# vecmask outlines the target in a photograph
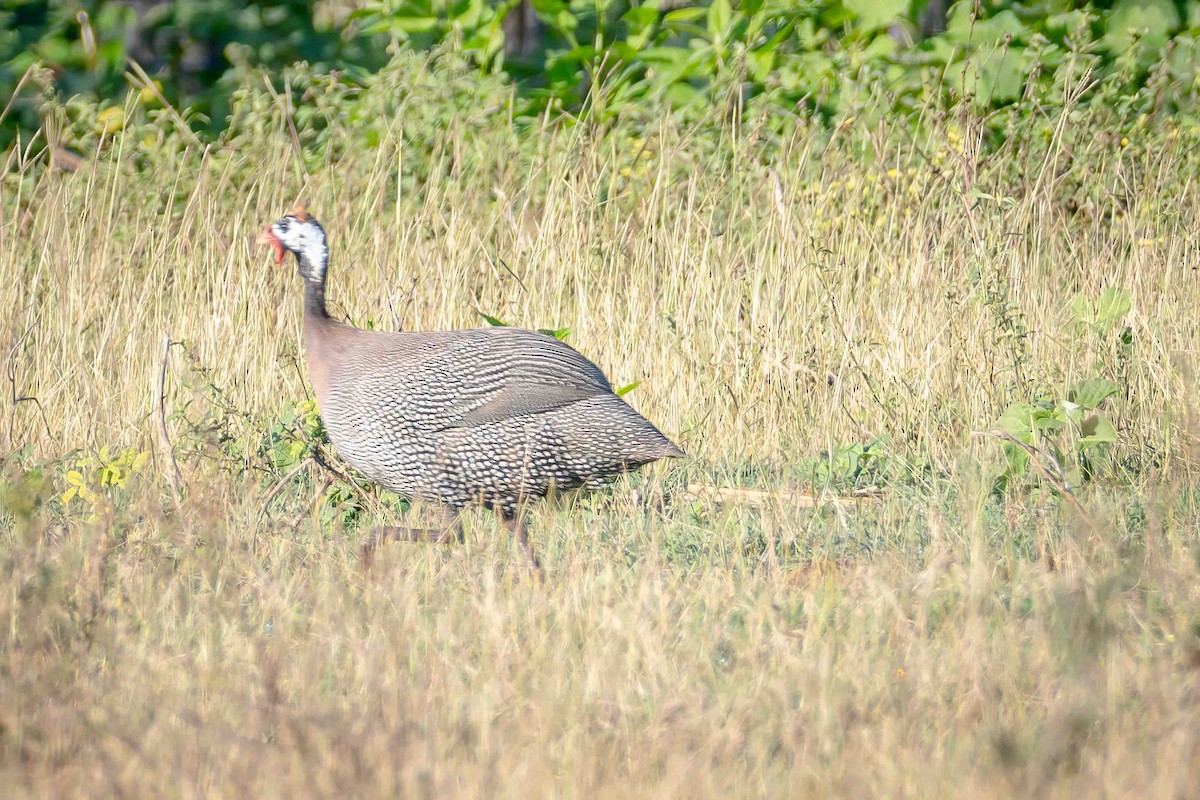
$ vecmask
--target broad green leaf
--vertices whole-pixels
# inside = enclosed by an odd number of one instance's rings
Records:
[[[875,38],[861,51],[861,58],[869,62],[877,62],[897,52],[898,48],[897,41],[885,31],[875,36]]]
[[[1131,297],[1128,291],[1115,287],[1109,287],[1102,294],[1096,309],[1096,323],[1106,332],[1111,329],[1115,324],[1125,317],[1131,309]]]
[[[1045,416],[1035,413],[1033,420],[1033,429],[1040,432],[1045,431],[1059,430],[1066,427],[1067,423],[1056,416]]]
[[[648,48],[642,52],[642,59],[651,64],[675,64],[686,63],[693,53],[689,48],[664,46]]]
[[[564,77],[570,75],[577,74],[580,65],[592,62],[598,56],[594,45],[589,44],[573,48],[567,52],[548,59],[546,69],[548,75]]]
[[[658,10],[648,5],[641,5],[629,9],[621,18],[629,25],[631,30],[638,31],[655,23],[659,19],[659,14]]]
[[[960,43],[972,42],[976,46],[994,45],[1003,42],[1007,36],[1019,41],[1028,29],[1011,10],[1004,10],[992,17],[980,19],[972,22],[970,17],[974,6],[972,2],[958,2],[949,14],[946,33],[949,40]]]
[[[69,486],[80,486],[84,485],[84,479],[82,473],[76,470],[69,470],[65,477]]]
[[[666,47],[647,48],[642,54],[642,59],[648,64],[653,66],[652,80],[656,88],[661,88],[681,80],[685,80],[695,76],[696,71],[694,62],[701,57],[698,52],[686,48]]]
[[[674,109],[681,109],[691,106],[698,105],[706,98],[706,94],[686,82],[674,82],[666,89],[664,96]]]
[[[531,5],[533,9],[538,16],[551,17],[567,10],[567,4],[562,0],[531,0]]]
[[[1059,42],[1069,35],[1074,35],[1084,30],[1089,23],[1091,15],[1086,11],[1080,10],[1074,10],[1061,13],[1052,14],[1046,17],[1045,22],[1046,31]]]
[[[1089,299],[1082,294],[1075,296],[1071,302],[1071,310],[1073,321],[1077,326],[1085,326],[1092,323],[1095,317],[1095,311],[1093,306]]]
[[[575,14],[564,10],[554,17],[553,23],[557,29],[565,34],[569,34],[574,32],[578,26],[578,19]]]
[[[478,312],[481,318],[483,318],[489,325],[497,327],[508,327],[508,324],[495,317],[482,312]]]
[[[1192,35],[1179,35],[1173,41],[1174,47],[1168,55],[1167,59],[1170,66],[1177,74],[1194,75],[1200,70],[1200,44]],[[1191,5],[1200,14],[1200,2],[1195,2]],[[1190,28],[1198,27],[1189,24]]]
[[[629,32],[624,42],[616,41],[614,45],[624,45],[635,51],[639,51],[649,43],[654,33],[659,17],[659,11],[651,5],[642,5],[631,8],[622,17],[629,27]],[[631,56],[627,55],[622,57],[631,61]]]
[[[635,389],[642,382],[638,380],[616,389],[615,393],[618,397],[622,397]]]
[[[751,76],[755,81],[764,82],[769,78],[775,59],[774,49],[764,51],[760,49],[745,52],[745,56],[747,68]]]
[[[574,31],[578,26],[578,18],[569,9],[563,0],[532,0],[531,4],[535,13],[543,22],[561,32],[569,33]]]
[[[1014,402],[1007,407],[996,423],[999,428],[1014,438],[1026,444],[1032,444],[1035,421],[1035,411],[1030,404],[1022,402]]]
[[[875,29],[887,26],[906,13],[909,8],[909,0],[844,0],[844,5],[846,9],[853,13],[861,27],[867,29]]]
[[[1117,439],[1116,429],[1106,417],[1096,414],[1084,420],[1081,426],[1081,444],[1090,445],[1105,443],[1115,443]]]
[[[480,0],[471,0],[471,2],[465,4],[465,8],[458,14],[453,16],[455,22],[462,26],[465,31],[475,30],[484,18],[485,12],[490,14],[491,10]]]
[[[1068,391],[1068,399],[1086,410],[1094,410],[1106,399],[1118,393],[1119,387],[1113,382],[1103,379],[1088,379],[1077,383]]]
[[[1179,26],[1180,18],[1174,3],[1169,0],[1119,0],[1106,16],[1104,43],[1111,53],[1125,52],[1130,47],[1135,37],[1139,38],[1151,48],[1158,49],[1165,46],[1171,35]]]
[[[555,338],[560,341],[565,341],[572,329],[568,327],[557,329],[539,329],[538,332],[551,337]]]
[[[1029,463],[1029,453],[1022,448],[1009,442],[1003,442],[1002,447],[1008,466],[1008,470],[1011,475],[1016,476],[1024,475],[1027,471]]]
[[[710,39],[714,42],[723,41],[725,33],[728,29],[732,13],[730,0],[713,0],[708,10],[707,23]]]
[[[977,82],[975,87],[976,101],[981,106],[990,106],[996,103],[1004,103],[1018,99],[1023,92],[1027,76],[1026,53],[1024,47],[997,45],[990,54],[977,64]]]
[[[1082,418],[1083,408],[1077,403],[1067,400],[1059,402],[1058,407],[1059,416],[1074,424],[1079,424]]]

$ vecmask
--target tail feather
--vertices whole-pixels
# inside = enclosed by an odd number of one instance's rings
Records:
[[[684,452],[664,435],[649,421],[622,400],[613,395],[592,398],[570,406],[570,418],[558,427],[558,432],[570,445],[570,449],[591,454],[597,462],[633,468],[662,459],[685,457]]]
[[[661,458],[682,458],[686,457],[686,453],[679,447],[664,436],[665,445],[662,450]]]

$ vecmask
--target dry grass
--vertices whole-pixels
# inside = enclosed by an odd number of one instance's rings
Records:
[[[753,132],[552,128],[517,138],[485,107],[427,137],[428,149],[397,149],[401,134],[302,176],[284,128],[208,153],[163,155],[129,134],[77,174],[9,167],[0,199],[0,327],[8,379],[0,422],[0,452],[10,452],[0,585],[0,780],[28,795],[785,795],[1187,795],[1200,760],[1200,568],[1191,412],[1199,337],[1194,134],[1163,129],[1154,141],[1124,149],[1080,125],[1042,149],[977,157],[968,124],[950,124],[919,149],[896,131],[797,134],[767,148]],[[691,460],[618,485],[612,493],[547,503],[532,518],[550,578],[539,588],[486,514],[472,517],[464,547],[388,546],[367,575],[357,565],[359,532],[305,511],[318,476],[304,474],[257,527],[254,522],[277,477],[255,453],[270,423],[307,393],[296,361],[300,307],[296,280],[251,247],[255,232],[300,196],[333,237],[332,302],[357,324],[420,329],[479,325],[477,309],[523,326],[571,327],[570,341],[620,383],[644,381],[628,398],[688,450]],[[1096,483],[1078,492],[1094,528],[1038,488],[997,499],[990,490],[1001,463],[995,442],[977,439],[1011,399],[1061,395],[1072,380],[1102,375],[1124,387],[1113,412],[1122,437]],[[930,469],[887,485],[882,501],[811,509],[793,500],[820,451],[883,434],[896,462],[924,459]],[[59,504],[71,452],[108,445],[153,454],[115,502]],[[1121,360],[1111,338],[1071,330],[1069,300],[1112,285],[1131,291],[1134,357]],[[165,403],[187,490],[177,507],[155,436],[162,336],[174,339]],[[686,499],[686,483],[754,485],[754,508]]]

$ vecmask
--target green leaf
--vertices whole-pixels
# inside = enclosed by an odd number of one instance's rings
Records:
[[[1116,287],[1109,287],[1103,292],[1098,300],[1094,303],[1082,295],[1075,296],[1071,304],[1071,313],[1076,326],[1090,327],[1100,334],[1106,334],[1118,325],[1131,309],[1131,297],[1129,291]]]
[[[1115,428],[1108,419],[1098,414],[1085,419],[1081,426],[1080,446],[1086,449],[1101,444],[1111,444],[1117,442],[1117,433]]]
[[[861,58],[868,62],[879,62],[897,52],[898,48],[896,40],[886,32],[880,32],[861,52]]]
[[[989,56],[977,63],[976,102],[982,106],[1010,102],[1019,98],[1023,92],[1028,72],[1026,65],[1027,58],[1025,48],[1017,46],[1007,46],[999,45],[994,48]]]
[[[1068,35],[1074,35],[1084,31],[1090,22],[1090,16],[1088,12],[1083,10],[1073,10],[1047,16],[1045,20],[1046,31],[1054,37],[1056,41],[1060,41]]]
[[[754,80],[761,83],[766,81],[769,77],[775,61],[774,49],[765,51],[760,49],[745,52],[746,63],[749,73]]]
[[[574,31],[578,26],[578,18],[567,8],[567,3],[562,0],[532,0],[531,4],[536,15],[545,23],[565,35]],[[568,38],[574,43],[574,38]]]
[[[1015,439],[1026,444],[1032,444],[1035,424],[1035,411],[1030,404],[1022,402],[1014,402],[1008,406],[995,425]]]
[[[551,337],[564,342],[572,330],[568,327],[557,329],[538,329],[538,332]]]
[[[1093,322],[1095,315],[1094,307],[1088,298],[1082,294],[1075,296],[1071,302],[1071,310],[1073,321],[1076,326],[1081,326],[1085,327]]]
[[[663,17],[664,23],[671,24],[681,22],[690,22],[704,16],[709,12],[703,7],[692,6],[678,9],[669,12]]]
[[[648,48],[642,52],[642,60],[653,67],[652,78],[655,87],[664,87],[679,81],[694,77],[695,67],[693,60],[699,57],[696,52],[686,48],[672,47],[656,47]]]
[[[1180,17],[1172,0],[1119,0],[1106,16],[1106,31],[1103,42],[1113,54],[1127,51],[1136,36],[1153,49],[1160,49],[1165,46],[1171,35],[1180,26]]]
[[[857,19],[860,27],[867,29],[875,29],[887,26],[906,13],[909,7],[909,0],[844,0],[844,7],[851,12]]]
[[[408,33],[425,32],[436,29],[438,23],[438,18],[433,16],[425,17],[421,17],[397,16],[392,18],[391,22],[392,30],[397,32],[402,31]]]
[[[573,48],[566,52],[549,59],[547,63],[551,67],[563,64],[581,64],[592,61],[596,58],[598,54],[594,45],[588,44]]]
[[[657,22],[659,15],[658,10],[648,5],[642,5],[631,8],[622,15],[621,19],[627,23],[630,27],[631,31],[637,32]]]
[[[708,9],[707,24],[711,42],[724,41],[724,33],[728,30],[732,12],[730,0],[714,0]]]
[[[978,47],[998,44],[1010,36],[1014,41],[1019,40],[1028,30],[1017,15],[1010,10],[1004,10],[992,17],[971,20],[974,4],[970,2],[960,2],[955,4],[948,16],[946,35],[949,41],[965,44],[969,42]]]
[[[1068,399],[1086,410],[1093,410],[1099,407],[1104,400],[1118,393],[1119,387],[1113,382],[1103,379],[1088,379],[1076,383],[1068,392]]]
[[[1033,429],[1039,432],[1058,430],[1065,428],[1067,424],[1064,420],[1055,416],[1035,414],[1033,420]]]
[[[1002,447],[1008,466],[1008,471],[1010,475],[1017,476],[1023,475],[1027,472],[1030,459],[1028,452],[1022,448],[1009,442],[1004,442]]]
[[[1060,402],[1057,407],[1057,412],[1060,417],[1074,424],[1079,424],[1082,418],[1083,408],[1077,403],[1067,400]]]
[[[616,389],[615,393],[618,397],[622,397],[635,389],[642,382],[638,380]]]
[[[508,327],[508,324],[495,317],[489,315],[482,312],[478,312],[481,318],[482,318],[490,325],[496,327]]]
[[[1106,332],[1110,330],[1131,310],[1131,297],[1128,291],[1115,287],[1109,287],[1102,294],[1096,308],[1096,323]]]
[[[666,46],[649,48],[642,52],[642,59],[648,63],[655,64],[671,65],[685,63],[692,56],[692,52],[689,48]]]
[[[567,4],[562,0],[531,0],[531,5],[533,9],[538,16],[543,18],[552,17],[567,10]]]

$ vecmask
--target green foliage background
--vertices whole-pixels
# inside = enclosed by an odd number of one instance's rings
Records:
[[[1062,103],[1064,90],[1108,102],[1117,95],[1140,111],[1189,110],[1195,98],[1200,0],[1121,0],[1117,2],[960,2],[948,8],[944,31],[922,39],[919,26],[929,0],[843,0],[804,2],[713,0],[707,3],[619,2],[612,0],[534,0],[531,7],[541,24],[533,49],[506,58],[503,20],[518,11],[516,0],[367,0],[359,4],[206,0],[138,6],[108,0],[63,3],[2,0],[0,10],[0,98],[20,87],[0,134],[10,143],[18,130],[35,131],[43,98],[84,96],[119,106],[130,88],[179,110],[198,134],[212,138],[229,125],[231,91],[251,78],[275,79],[297,61],[355,87],[381,68],[398,48],[447,49],[462,52],[481,73],[501,73],[515,90],[515,116],[532,119],[549,108],[594,119],[669,111],[692,119],[717,111],[773,116],[814,115],[833,125],[850,115],[904,113],[919,121],[931,107],[944,108],[968,97],[980,110],[1021,109],[1035,116],[1038,105]],[[148,92],[131,61],[156,82],[162,96]]]

